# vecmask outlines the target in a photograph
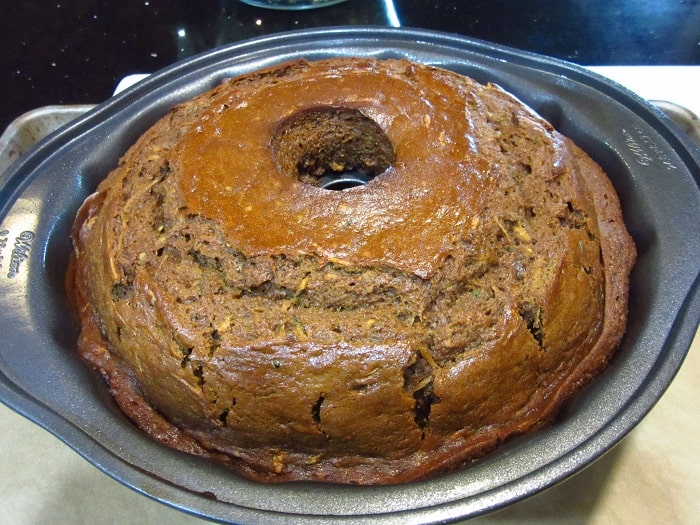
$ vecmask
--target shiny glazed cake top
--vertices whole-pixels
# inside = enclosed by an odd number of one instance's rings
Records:
[[[192,211],[223,223],[239,248],[249,255],[292,253],[311,254],[356,264],[386,264],[427,278],[445,258],[455,240],[455,230],[468,230],[488,202],[487,195],[499,189],[492,171],[498,169],[489,129],[478,101],[464,90],[465,79],[456,84],[451,76],[405,64],[357,61],[329,67],[311,64],[295,75],[293,68],[273,80],[248,86],[244,83],[212,96],[198,123],[182,141],[180,156],[182,164],[182,187],[186,204]],[[395,157],[389,166],[365,185],[341,191],[328,190],[300,180],[297,161],[279,158],[286,153],[275,147],[285,121],[309,110],[310,99],[319,116],[310,126],[321,126],[335,108],[354,109],[378,125],[393,148]],[[336,136],[305,136],[297,151],[285,155],[301,158],[308,149],[326,150],[341,147],[355,122],[349,122]],[[556,142],[548,125],[533,116],[529,124],[544,141]],[[559,147],[551,148],[550,170],[562,169]],[[335,161],[325,171],[343,171],[343,162]],[[371,144],[367,148],[367,157],[375,155]]]

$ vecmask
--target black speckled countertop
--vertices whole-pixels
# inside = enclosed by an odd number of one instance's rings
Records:
[[[443,30],[569,60],[584,65],[700,65],[700,2],[696,0],[534,0],[527,2],[499,0],[478,1],[448,0],[352,0],[329,7],[302,11],[275,11],[252,7],[235,0],[128,0],[112,1],[90,0],[62,0],[10,3],[5,0],[0,21],[0,70],[3,86],[0,102],[0,130],[24,112],[44,105],[98,103],[109,97],[119,80],[128,74],[153,72],[178,60],[220,45],[262,35],[302,28],[343,25],[396,25]]]

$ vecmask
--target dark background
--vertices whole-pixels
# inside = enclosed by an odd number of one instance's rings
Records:
[[[44,105],[98,103],[109,97],[119,80],[128,74],[153,72],[181,59],[217,46],[261,35],[303,28],[338,25],[392,25],[386,9],[389,0],[351,0],[335,6],[297,12],[268,10],[247,6],[236,0],[112,0],[30,0],[15,2],[0,0],[0,75],[3,85],[0,100],[0,131],[24,112]],[[552,56],[585,65],[700,65],[700,0],[502,0],[470,1],[393,0],[401,26],[443,30]]]

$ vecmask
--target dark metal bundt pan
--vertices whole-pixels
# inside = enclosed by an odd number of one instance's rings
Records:
[[[222,47],[173,65],[103,104],[45,139],[0,178],[0,400],[51,432],[113,478],[163,503],[215,521],[239,523],[368,523],[395,524],[448,522],[492,511],[549,487],[589,464],[623,438],[659,399],[681,364],[695,332],[699,316],[700,225],[699,153],[663,114],[628,91],[599,76],[568,63],[454,35],[424,31],[383,28],[331,28],[282,34]],[[78,207],[133,141],[172,106],[217,85],[222,79],[293,58],[314,59],[345,56],[401,57],[445,67],[486,82],[495,82],[515,94],[573,139],[607,170],[621,197],[627,223],[639,249],[639,259],[632,276],[629,331],[608,370],[571,402],[553,427],[511,441],[495,453],[465,469],[423,482],[373,488],[316,484],[261,485],[244,480],[217,465],[164,448],[142,435],[116,409],[105,389],[75,354],[76,329],[64,303],[63,278],[70,248],[69,229]]]

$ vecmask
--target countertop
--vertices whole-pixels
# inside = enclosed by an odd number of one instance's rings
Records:
[[[444,30],[549,55],[596,68],[614,78],[620,72],[606,66],[630,66],[676,72],[679,76],[648,75],[635,80],[628,76],[630,87],[646,98],[665,98],[692,107],[699,99],[682,99],[700,83],[700,3],[658,0],[535,1],[531,2],[481,1],[352,0],[335,6],[301,12],[279,12],[250,7],[234,0],[176,1],[147,0],[114,2],[57,0],[50,2],[4,2],[4,16],[0,17],[0,71],[4,83],[0,103],[0,131],[26,111],[47,105],[92,104],[108,99],[120,79],[129,74],[152,72],[188,56],[225,43],[286,30],[333,25],[396,25]],[[491,515],[472,521],[478,524],[534,523],[651,524],[665,523],[692,524],[700,517],[700,405],[700,338],[696,336],[687,358],[671,386],[651,412],[618,446],[585,470],[552,489]],[[11,524],[137,524],[162,523],[192,524],[206,522],[169,508],[123,486],[96,469],[53,436],[0,404],[0,522]]]
[[[25,111],[44,105],[99,103],[108,97],[119,80],[128,74],[153,72],[181,59],[226,43],[287,30],[334,25],[368,25],[417,27],[447,31],[548,55],[585,65],[700,65],[700,6],[697,1],[661,0],[533,0],[526,2],[507,0],[352,0],[325,8],[295,12],[272,11],[248,6],[236,0],[122,0],[118,1],[84,0],[57,0],[38,2],[11,2],[2,0],[4,14],[0,18],[0,74],[2,89],[0,100],[0,130]]]

